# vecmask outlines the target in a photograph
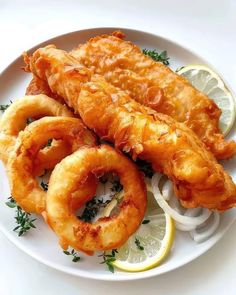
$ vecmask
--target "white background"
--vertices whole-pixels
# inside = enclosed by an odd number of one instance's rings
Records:
[[[169,38],[197,52],[204,57],[219,70],[236,93],[236,0],[201,0],[197,1],[183,0],[141,0],[129,0],[121,1],[103,0],[97,1],[93,0],[33,1],[14,1],[0,0],[0,70],[7,66],[9,62],[28,48],[48,38],[64,33],[85,28],[104,26],[115,26],[126,27],[144,30]],[[189,294],[193,295],[200,294],[236,294],[236,225],[235,223],[222,240],[208,252],[193,262],[175,271],[155,278],[131,282],[117,283],[101,282],[77,278],[50,269],[27,256],[13,245],[0,233],[0,295],[31,295],[46,294],[55,295],[66,294],[70,295],[79,294],[83,295],[118,294],[151,294]]]

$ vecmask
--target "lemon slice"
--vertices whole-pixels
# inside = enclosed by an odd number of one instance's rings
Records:
[[[221,77],[216,73],[214,71],[203,65],[189,65],[184,67],[177,71],[178,74],[186,78],[195,88],[204,93],[214,100],[215,102],[222,111],[222,114],[220,118],[219,126],[223,134],[225,135],[229,132],[233,125],[235,118],[235,112],[236,114],[235,105],[235,101],[233,96],[224,83]]]
[[[125,271],[136,272],[147,270],[159,265],[167,256],[172,246],[174,238],[174,223],[170,216],[162,211],[162,210],[157,204],[152,194],[151,187],[147,184],[148,194],[148,208],[143,222],[139,228],[118,251],[115,257],[116,259],[113,263],[114,266]],[[110,215],[123,196],[123,191],[116,198],[112,200],[104,210],[103,216],[110,216]]]

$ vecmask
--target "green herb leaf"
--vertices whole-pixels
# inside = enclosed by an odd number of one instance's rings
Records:
[[[11,208],[16,208],[16,215],[14,218],[16,221],[17,226],[12,230],[18,233],[18,236],[22,236],[32,228],[36,228],[36,226],[32,223],[36,220],[35,218],[33,219],[31,218],[31,214],[24,211],[16,202],[12,197],[8,197],[9,201],[7,202],[6,203],[7,206]]]
[[[75,257],[71,260],[74,262],[78,262],[80,259],[80,257],[77,257],[73,256]]]
[[[165,65],[169,65],[169,57],[167,56],[167,52],[166,50],[161,52],[160,55],[155,49],[153,50],[143,49],[143,53],[148,56],[152,58],[155,61],[161,62]]]
[[[147,224],[151,221],[149,220],[144,220],[143,219],[142,224]]]
[[[70,252],[68,251],[63,251],[64,254],[69,255],[70,255]]]
[[[118,254],[118,250],[117,249],[113,249],[111,252],[111,254],[106,254],[106,252],[102,252],[104,253],[100,255],[98,255],[98,257],[102,257],[103,259],[103,261],[99,263],[101,264],[106,264],[108,268],[109,271],[113,273],[114,273],[114,268],[113,263],[116,259],[115,256],[117,252]]]
[[[138,249],[142,251],[145,249],[143,248],[145,247],[141,246],[141,243],[139,239],[137,238],[135,238],[135,243]]]
[[[84,210],[81,216],[78,216],[78,218],[85,222],[91,222],[95,217],[97,214],[100,208],[106,207],[106,205],[111,201],[109,200],[105,201],[105,202],[101,199],[93,199],[87,202]]]
[[[10,105],[6,104],[7,105],[0,105],[0,111],[4,112]]]
[[[73,248],[71,251],[72,252],[70,252],[66,250],[65,250],[62,252],[66,255],[72,256],[72,262],[76,262],[80,261],[81,257],[80,259],[80,255],[79,257],[78,254]]]

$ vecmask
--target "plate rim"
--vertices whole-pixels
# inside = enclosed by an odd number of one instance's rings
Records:
[[[24,244],[20,242],[17,235],[15,236],[10,233],[4,226],[0,221],[0,230],[8,240],[12,243],[19,249],[32,258],[41,263],[55,270],[78,277],[97,280],[102,281],[133,281],[147,278],[151,278],[157,276],[173,271],[185,265],[198,258],[210,250],[223,237],[235,221],[236,219],[236,215],[225,227],[223,231],[220,235],[213,236],[212,241],[204,248],[199,253],[191,255],[186,259],[182,260],[180,264],[176,265],[170,269],[165,269],[158,273],[146,271],[142,272],[132,273],[135,275],[125,277],[125,272],[118,276],[114,276],[109,273],[107,274],[90,274],[82,269],[78,269],[74,271],[70,267],[64,266],[41,257],[36,253],[27,248]],[[166,42],[176,46],[184,50],[189,52],[194,55],[198,58],[202,60],[205,64],[211,67],[211,69],[215,70],[215,67],[210,64],[206,59],[187,46],[183,46],[178,42],[166,37],[154,33],[132,28],[122,27],[109,27],[111,26],[99,27],[100,26],[77,30],[72,31],[58,35],[41,42],[30,48],[25,51],[30,53],[41,46],[43,46],[48,43],[52,42],[56,39],[65,37],[69,35],[78,34],[82,32],[88,32],[94,30],[109,30],[113,31],[118,30],[127,31],[135,33],[148,35],[152,38],[158,38]],[[0,71],[0,79],[8,69],[12,67],[23,55],[19,55]],[[228,88],[231,90],[235,98],[235,96],[227,80],[224,79]],[[216,70],[217,74],[220,72]]]

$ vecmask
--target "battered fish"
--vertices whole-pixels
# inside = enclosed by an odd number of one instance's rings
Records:
[[[123,40],[124,36],[121,32],[114,32],[115,36],[109,35],[98,36],[89,40],[86,44],[81,45],[76,49],[71,52],[82,64],[91,69],[96,73],[104,76],[108,82],[122,89],[135,100],[161,113],[167,114],[179,122],[183,122],[196,133],[210,151],[214,154],[217,159],[226,159],[231,157],[236,154],[236,143],[233,141],[226,142],[218,126],[221,111],[211,99],[193,87],[185,78],[178,75],[169,68],[161,63],[153,61],[151,58],[143,54],[140,48],[129,42]]]
[[[195,207],[200,206],[213,209],[225,210],[236,205],[236,187],[231,178],[217,162],[212,154],[206,150],[203,144],[193,131],[183,124],[177,122],[169,116],[161,114],[135,101],[124,92],[108,83],[102,76],[94,74],[69,54],[52,46],[47,47],[36,50],[30,61],[30,68],[33,74],[46,81],[52,92],[63,97],[69,106],[79,113],[86,125],[93,130],[102,138],[114,143],[116,147],[131,154],[134,159],[138,157],[151,162],[154,170],[166,174],[173,182],[176,193],[185,207]]]

